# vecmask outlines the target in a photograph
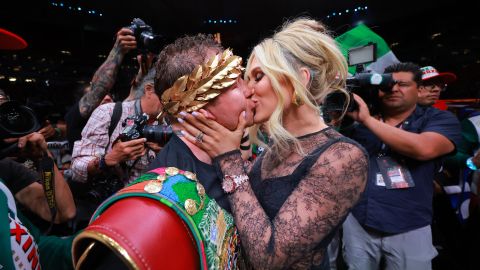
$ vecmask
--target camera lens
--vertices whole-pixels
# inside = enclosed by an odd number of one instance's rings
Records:
[[[145,126],[143,133],[144,137],[149,141],[158,143],[161,146],[163,146],[168,142],[172,135],[173,131],[171,127],[172,126],[160,125],[155,125],[151,126]]]
[[[0,136],[5,138],[6,137],[16,137],[26,135],[37,130],[39,126],[38,122],[32,110],[27,107],[19,105],[18,103],[12,101],[4,103],[0,107]]]

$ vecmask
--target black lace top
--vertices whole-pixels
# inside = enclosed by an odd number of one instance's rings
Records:
[[[359,145],[330,128],[300,137],[300,142],[304,151],[303,155],[293,151],[277,154],[270,150],[265,151],[256,161],[249,174],[250,183],[240,186],[229,198],[243,245],[249,260],[255,269],[319,269],[324,258],[325,248],[328,244],[333,233],[345,218],[351,208],[357,201],[365,187],[368,165],[366,153]],[[218,158],[217,161],[224,174],[237,175],[245,172],[240,159],[240,153],[234,154],[230,153]]]

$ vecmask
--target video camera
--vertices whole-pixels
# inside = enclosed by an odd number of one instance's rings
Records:
[[[141,115],[135,115],[127,117],[122,124],[123,129],[118,138],[122,141],[128,141],[137,139],[142,138],[146,138],[148,142],[153,142],[157,143],[161,146],[163,146],[168,142],[171,137],[173,133],[171,126],[167,125],[146,125],[149,118],[145,113]]]
[[[137,48],[141,53],[145,54],[149,52],[154,54],[158,54],[160,52],[161,44],[163,37],[159,35],[153,33],[153,28],[145,23],[142,19],[134,18],[130,26],[126,27],[133,31],[137,44]]]
[[[17,144],[8,145],[3,142],[3,139],[8,138],[15,138],[24,136],[36,131],[40,129],[40,125],[32,109],[26,106],[21,105],[15,101],[8,101],[1,104],[0,107],[0,159],[16,151],[17,149]]]
[[[348,54],[348,62],[349,66],[356,66],[356,73],[351,77],[346,79],[346,87],[350,96],[350,100],[349,104],[346,104],[347,100],[345,94],[341,92],[336,92],[328,95],[325,100],[324,105],[322,108],[324,116],[328,116],[332,112],[342,112],[346,107],[348,112],[354,111],[358,109],[358,106],[353,98],[353,93],[354,93],[361,97],[366,103],[371,113],[374,114],[378,112],[380,103],[379,105],[378,91],[390,92],[395,82],[391,74],[389,73],[381,74],[373,72],[364,72],[364,64],[370,63],[376,61],[376,43],[368,43],[367,45],[349,49]]]

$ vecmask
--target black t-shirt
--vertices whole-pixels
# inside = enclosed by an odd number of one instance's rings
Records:
[[[74,142],[81,139],[81,133],[83,129],[88,121],[89,117],[85,118],[81,116],[79,108],[79,102],[76,102],[69,110],[66,114],[64,118],[66,122],[67,128],[66,136],[69,143],[70,151],[72,151]]]
[[[8,158],[4,158],[0,160],[0,178],[4,180],[5,185],[9,188],[12,193],[15,194],[21,190],[39,179],[39,177],[36,173],[31,171],[25,167],[23,165]]]
[[[176,167],[180,169],[192,172],[196,174],[199,181],[204,187],[208,196],[214,199],[221,207],[230,212],[231,210],[229,201],[221,186],[221,180],[217,174],[214,166],[203,162],[196,158],[194,154],[182,140],[174,134],[157,156],[155,160],[150,164],[148,170],[152,170],[161,167]]]

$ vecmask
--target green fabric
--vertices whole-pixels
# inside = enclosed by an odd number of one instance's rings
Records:
[[[33,224],[19,211],[17,213],[18,218],[27,229],[34,239],[37,245],[40,258],[39,259],[42,269],[47,270],[52,270],[73,269],[73,266],[71,254],[71,247],[74,236],[71,236],[62,238],[55,236],[46,236],[42,235],[40,230]],[[0,191],[0,251],[0,263],[4,268],[0,269],[15,269],[13,264],[11,252],[9,226],[7,199],[4,193]],[[2,252],[7,250],[10,252]]]
[[[42,269],[46,270],[65,269],[73,269],[73,265],[71,253],[72,243],[75,235],[70,236],[61,238],[56,236],[41,236],[40,238],[39,249],[41,260]]]
[[[5,194],[0,190],[0,251],[1,249],[0,256],[0,268],[9,270],[11,269],[15,269],[13,263],[11,250],[9,220],[8,216],[9,212],[7,202],[7,198]],[[4,181],[0,179],[0,181]]]
[[[146,173],[140,176],[135,180],[126,186],[131,186],[136,184],[142,182],[149,180],[152,180],[156,179],[157,175],[158,174],[152,173]]]
[[[455,155],[447,157],[444,164],[445,164],[446,168],[455,169],[461,169],[465,168],[466,164],[466,160],[470,157],[474,155],[474,150],[480,146],[479,139],[477,132],[475,127],[469,119],[465,119],[461,121],[461,130],[462,140],[459,145],[455,146],[457,151]]]
[[[18,216],[21,221],[28,229],[30,233],[34,238],[38,246],[41,267],[45,270],[64,270],[73,269],[73,264],[72,260],[71,251],[72,243],[74,236],[63,237],[53,236],[46,236],[41,234],[41,231],[24,216],[19,212]]]
[[[346,59],[348,59],[348,50],[351,48],[358,47],[366,45],[370,42],[376,43],[377,47],[376,55],[377,60],[391,51],[388,45],[383,38],[374,32],[364,24],[360,24],[354,28],[335,38],[342,52]],[[349,66],[349,74],[355,74],[356,70],[356,66]]]
[[[192,182],[190,183],[178,183],[176,184],[172,187],[175,192],[179,198],[179,200],[184,202],[188,199],[194,199],[200,206],[200,199],[196,190],[196,184]],[[204,207],[194,215],[192,216],[191,216],[195,223],[196,224],[198,224],[201,220],[205,211],[205,206],[209,203],[210,199],[209,196],[205,195],[204,203]]]

